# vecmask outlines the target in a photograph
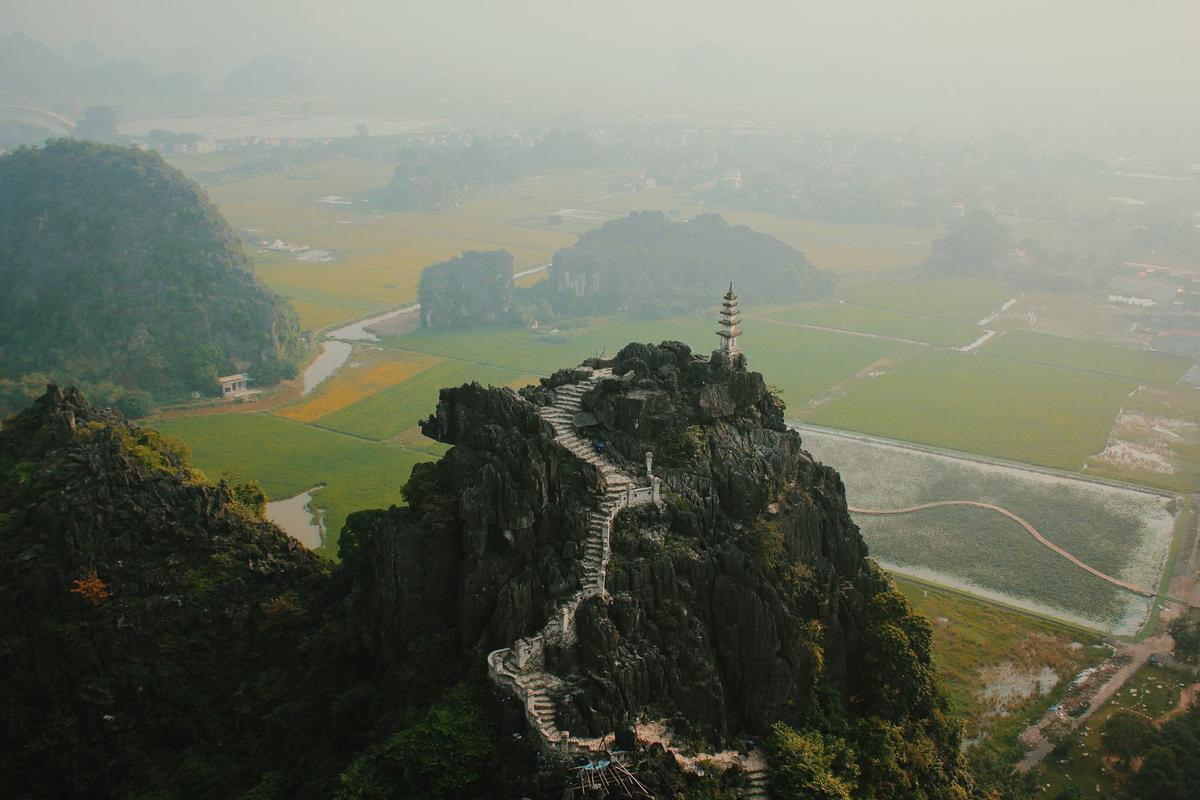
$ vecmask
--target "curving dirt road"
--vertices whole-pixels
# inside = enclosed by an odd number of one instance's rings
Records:
[[[1157,595],[1154,591],[1126,582],[1102,572],[1084,562],[1046,538],[1030,523],[1016,514],[1000,506],[983,502],[967,500],[948,500],[930,502],[897,509],[870,509],[854,507],[847,508],[852,513],[875,515],[888,515],[905,514],[933,508],[952,506],[969,506],[997,512],[1011,519],[1021,526],[1038,542],[1087,572],[1124,589],[1152,598]]]

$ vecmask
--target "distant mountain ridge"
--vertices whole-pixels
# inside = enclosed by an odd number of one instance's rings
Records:
[[[91,42],[78,43],[74,51],[80,61],[70,60],[43,44],[22,33],[14,33],[0,37],[0,93],[29,97],[48,97],[65,95],[124,96],[191,95],[200,89],[200,78],[189,73],[176,72],[163,76],[156,75],[142,64],[131,60],[107,60]]]

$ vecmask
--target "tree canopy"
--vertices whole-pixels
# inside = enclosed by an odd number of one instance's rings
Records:
[[[164,398],[185,396],[188,391],[214,392],[216,375],[245,369],[262,384],[293,374],[302,346],[294,310],[258,280],[243,246],[202,190],[154,153],[71,140],[57,140],[37,149],[25,148],[0,158],[0,377],[19,382],[21,376],[39,373],[61,383],[112,384]]]

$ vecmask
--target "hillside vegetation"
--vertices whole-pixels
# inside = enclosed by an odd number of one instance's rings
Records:
[[[834,286],[835,277],[814,267],[801,252],[775,238],[740,225],[732,227],[717,215],[703,215],[682,223],[672,221],[662,212],[636,212],[583,234],[576,245],[556,252],[545,288],[536,287],[561,315],[627,312],[635,316],[657,318],[708,308],[731,279],[745,303],[788,302],[828,295]]]
[[[61,139],[38,149],[21,149],[0,159],[0,378],[14,380],[33,372],[60,381],[95,383],[106,381],[164,399],[195,391],[214,393],[217,374],[246,368],[261,386],[291,375],[302,349],[296,317],[289,305],[255,278],[250,260],[235,235],[202,190],[154,153]]]

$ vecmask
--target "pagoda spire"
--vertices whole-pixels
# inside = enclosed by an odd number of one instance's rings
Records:
[[[732,282],[730,283],[728,292],[724,295],[721,314],[719,322],[722,328],[716,332],[719,338],[718,352],[731,360],[740,353],[738,338],[741,333],[739,326],[740,320],[737,296],[734,292]]]

